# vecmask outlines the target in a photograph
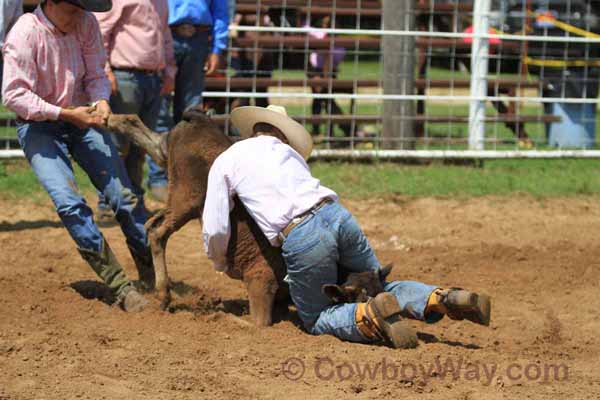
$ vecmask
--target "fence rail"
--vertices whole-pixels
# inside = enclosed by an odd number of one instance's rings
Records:
[[[223,67],[218,74],[205,79],[204,105],[229,134],[237,134],[227,118],[234,107],[247,104],[266,105],[270,103],[284,105],[290,115],[304,125],[314,136],[316,146],[312,157],[324,159],[473,158],[522,158],[599,157],[595,137],[600,57],[600,3],[589,0],[542,1],[444,0],[237,0]],[[2,158],[17,156],[14,123],[6,116],[0,119],[0,152]],[[397,18],[384,18],[389,11],[403,13]]]

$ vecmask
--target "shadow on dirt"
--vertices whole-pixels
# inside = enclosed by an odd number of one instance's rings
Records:
[[[444,340],[440,340],[437,336],[427,333],[417,332],[418,339],[427,344],[434,343],[439,343],[454,347],[459,347],[467,349],[476,350],[483,349],[479,345],[473,344],[465,344],[461,342],[456,341]]]
[[[0,232],[10,232],[17,231],[38,229],[47,228],[60,228],[64,226],[60,221],[40,220],[37,221],[18,221],[13,223],[4,221],[0,222]]]
[[[72,282],[69,286],[82,296],[84,298],[90,300],[98,300],[103,302],[111,306],[116,300],[112,292],[109,287],[102,283],[97,281],[87,280]]]
[[[208,315],[220,313],[232,314],[237,317],[243,317],[249,315],[250,311],[249,301],[246,299],[223,299],[219,296],[215,296],[204,293],[199,288],[189,285],[181,281],[170,283],[171,291],[176,294],[180,298],[173,301],[167,310],[172,313],[185,312],[189,312],[195,315]],[[284,301],[275,302],[273,313],[273,323],[285,321],[289,321],[300,328],[302,325],[293,306],[289,307],[289,299]]]

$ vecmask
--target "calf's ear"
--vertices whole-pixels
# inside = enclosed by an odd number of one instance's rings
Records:
[[[381,281],[385,281],[386,278],[390,273],[393,267],[393,263],[391,263],[383,267],[379,270],[379,276],[381,280]]]
[[[346,301],[346,297],[345,292],[341,286],[332,284],[326,284],[322,286],[322,293],[329,298],[336,304],[340,303],[344,303]]]

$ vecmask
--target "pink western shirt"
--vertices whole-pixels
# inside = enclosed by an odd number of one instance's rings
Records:
[[[108,101],[110,94],[110,85],[103,68],[106,62],[106,57],[102,44],[100,31],[96,20],[92,14],[85,12],[74,31],[66,34],[59,31],[47,18],[39,6],[34,12],[23,15],[16,23],[7,36],[3,49],[4,67],[4,78],[2,88],[3,103],[23,119],[36,121],[57,120],[61,109],[71,106],[80,106],[103,99]]]
[[[104,45],[108,55],[109,65],[106,67],[138,69],[156,71],[164,71],[165,75],[174,79],[176,71],[176,66],[174,57],[172,36],[168,23],[168,5],[167,0],[113,0],[113,5],[110,11],[102,13],[95,13],[101,29]]]

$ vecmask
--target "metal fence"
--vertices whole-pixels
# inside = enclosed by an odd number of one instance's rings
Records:
[[[595,138],[600,58],[600,2],[588,0],[486,0],[464,1],[421,0],[237,0],[231,14],[229,46],[223,68],[205,80],[204,106],[231,135],[236,133],[227,120],[230,111],[240,105],[282,105],[315,136],[315,158],[419,158],[600,157]],[[13,128],[4,130],[4,143],[14,136]]]

